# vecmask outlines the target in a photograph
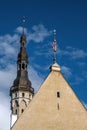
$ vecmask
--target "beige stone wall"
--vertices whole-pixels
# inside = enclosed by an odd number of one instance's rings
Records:
[[[60,72],[52,71],[45,81],[42,85],[40,89],[28,106],[24,112],[20,117],[13,127],[12,130],[51,130],[87,130],[87,112],[85,108],[83,106],[80,101],[75,94]],[[59,92],[60,93],[60,97],[57,97],[57,92]]]

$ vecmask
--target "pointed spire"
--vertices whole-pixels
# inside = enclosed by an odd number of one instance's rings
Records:
[[[22,21],[22,28],[23,26],[22,34],[20,39],[21,47],[26,47],[26,38],[24,32],[24,25],[26,21],[24,16],[23,18]]]
[[[54,55],[53,59],[53,63],[56,63],[56,53],[57,49],[56,36],[56,30],[53,31],[54,35],[53,47]]]
[[[23,26],[23,30],[22,34],[24,35],[24,25],[26,21],[25,16],[23,16],[22,22]]]
[[[50,68],[50,71],[60,71],[61,69],[59,65],[57,64],[56,59],[57,46],[56,35],[56,30],[53,31],[54,36],[53,45],[53,53],[54,51],[53,63]]]

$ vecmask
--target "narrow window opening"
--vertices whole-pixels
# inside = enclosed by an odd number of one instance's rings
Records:
[[[15,111],[15,114],[17,114],[17,108]]]
[[[16,107],[20,106],[19,105],[17,100],[15,100]]]
[[[22,114],[24,111],[24,109],[22,109],[21,112]]]
[[[17,97],[17,93],[15,93],[15,97]]]
[[[25,93],[22,93],[22,97],[26,96],[25,95]]]
[[[21,71],[21,64],[19,64],[19,68]]]
[[[22,68],[24,71],[25,67],[25,64],[22,64]]]
[[[57,96],[59,99],[60,95],[60,92],[57,92]]]

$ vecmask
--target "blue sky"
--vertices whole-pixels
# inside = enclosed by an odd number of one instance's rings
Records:
[[[62,0],[46,1],[47,0],[42,1],[38,0],[26,0],[22,1],[18,0],[13,1],[9,0],[8,1],[4,0],[1,0],[0,3],[0,95],[2,100],[2,97],[4,101],[0,100],[0,109],[1,107],[0,120],[1,124],[0,129],[7,130],[9,130],[9,120],[10,106],[9,89],[12,84],[12,83],[16,76],[16,65],[17,55],[19,51],[19,47],[20,43],[19,44],[22,27],[22,17],[25,16],[26,18],[25,28],[25,32],[27,37],[27,50],[29,57],[29,77],[32,82],[32,86],[35,88],[35,92],[39,88],[41,84],[47,76],[49,73],[49,68],[52,63],[53,55],[52,45],[53,39],[53,30],[56,29],[57,31],[57,45],[58,49],[57,54],[57,62],[60,64],[62,72],[69,83],[85,106],[87,106],[87,67],[86,69],[87,63],[87,4],[86,0],[65,0],[67,1]],[[2,116],[4,112],[8,116],[4,117]],[[6,120],[5,124],[4,120]]]

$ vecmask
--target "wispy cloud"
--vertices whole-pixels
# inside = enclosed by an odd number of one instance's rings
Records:
[[[26,30],[28,29],[24,28],[24,31],[27,36],[27,41],[29,42],[30,41],[34,41],[32,42],[38,43],[43,42],[45,38],[51,35],[51,31],[48,30],[44,25],[40,24],[38,25],[34,25],[31,30]],[[23,27],[19,26],[21,27],[16,28],[15,32],[19,34],[21,34],[22,30],[23,32]]]
[[[72,75],[71,69],[69,67],[63,66],[61,68],[62,72],[65,76],[67,78],[71,77]]]
[[[66,47],[65,50],[61,50],[60,48],[59,53],[60,55],[64,55],[69,56],[73,59],[82,59],[86,57],[87,57],[87,53],[83,50],[78,48],[68,47]]]
[[[12,64],[8,64],[6,68],[2,69],[0,69],[0,83],[1,85],[0,90],[7,89],[9,90],[10,86],[11,87],[13,80],[16,76],[16,66],[15,66]],[[9,62],[9,61],[8,60],[8,62]]]
[[[7,34],[3,36],[0,36],[0,56],[2,54],[6,55],[4,54],[9,54],[7,55],[12,54],[12,56],[15,52],[15,50],[18,46],[19,40],[19,36],[20,35],[16,34],[13,35]]]
[[[2,92],[0,92],[0,121],[1,125],[0,126],[0,130],[10,130],[10,104],[9,101],[10,103],[8,96],[4,95],[6,94]]]
[[[36,70],[35,72],[35,69],[31,66],[30,66],[28,71],[29,73],[30,80],[32,81],[32,86],[35,90],[35,94],[39,88],[40,87],[42,82],[43,82],[43,77],[42,79],[41,75],[38,74]],[[38,83],[38,81],[39,81],[39,82]]]
[[[41,24],[37,25],[39,26],[34,25],[32,28],[32,33],[29,33],[28,40],[31,40],[37,43],[42,42],[43,42],[46,37],[50,36],[51,32],[52,31],[48,31],[48,29],[44,28],[46,27]]]
[[[20,26],[16,28],[14,32],[20,34],[22,34],[23,30],[23,28],[24,27]],[[28,32],[27,28],[24,28],[24,32],[27,36]]]
[[[82,83],[83,81],[84,83],[84,78],[83,77],[79,77],[78,75],[73,77],[74,81],[70,83],[73,85],[78,85]]]

